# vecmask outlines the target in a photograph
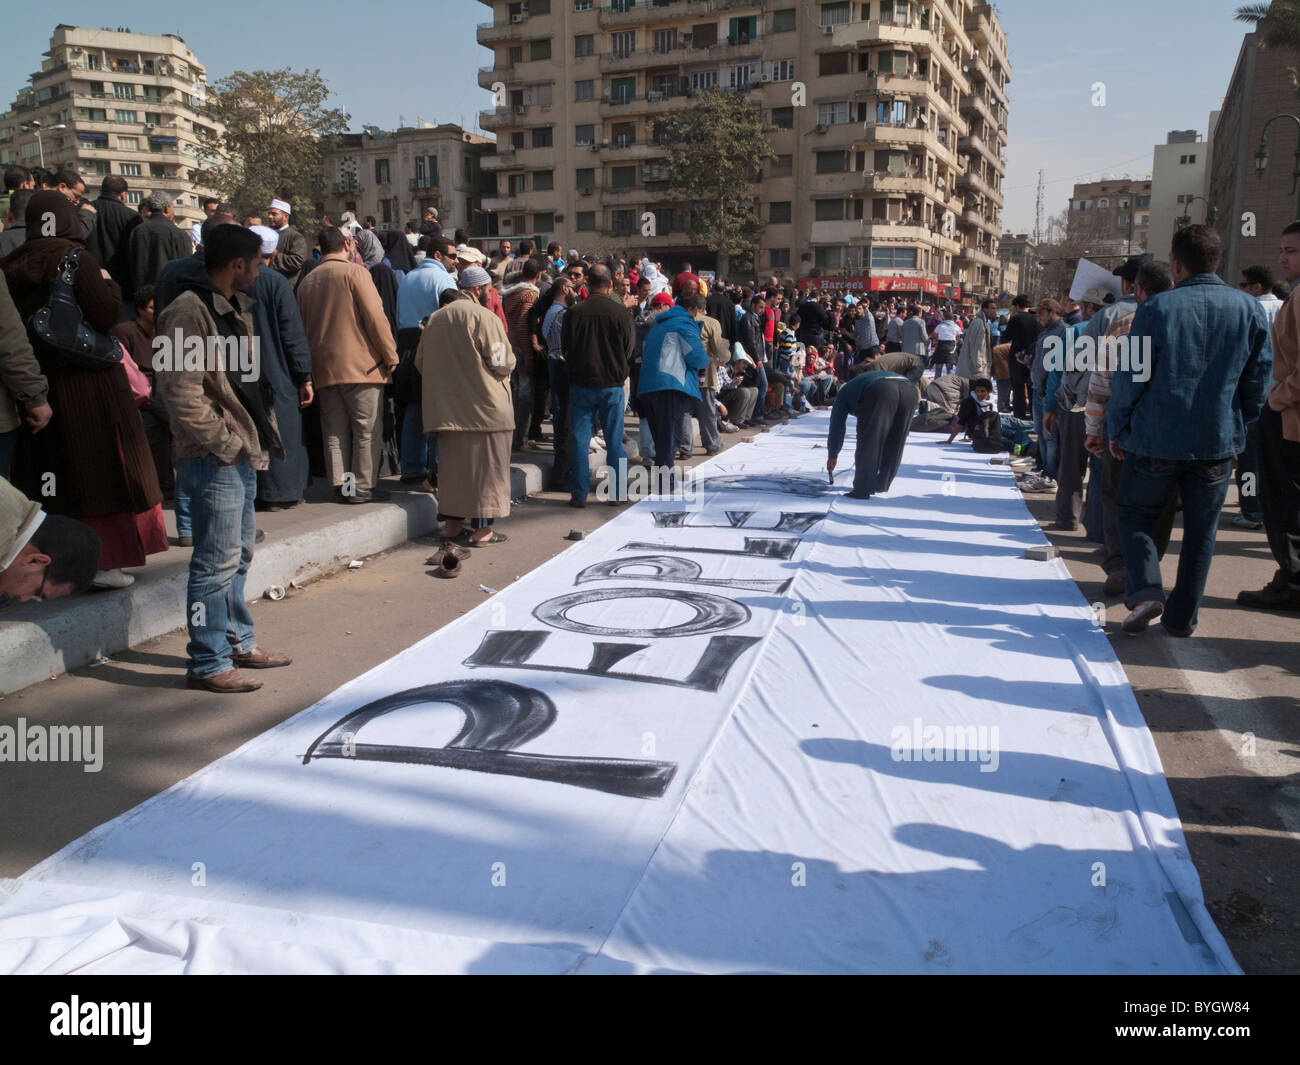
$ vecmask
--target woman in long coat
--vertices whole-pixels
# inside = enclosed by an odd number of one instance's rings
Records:
[[[39,500],[46,511],[83,521],[99,534],[103,547],[95,584],[122,588],[133,581],[121,568],[145,565],[147,555],[168,549],[158,480],[141,420],[123,365],[84,370],[33,337],[33,348],[50,385],[51,422],[40,432],[20,434],[13,461],[12,482],[30,498]],[[0,262],[14,301],[24,321],[46,303],[62,256],[70,249],[82,247],[73,290],[87,325],[106,334],[120,321],[122,302],[119,286],[103,273],[101,266],[85,248],[76,206],[57,191],[41,191],[32,197],[25,212],[28,240]]]

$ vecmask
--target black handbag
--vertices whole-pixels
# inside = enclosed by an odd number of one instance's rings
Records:
[[[31,315],[27,324],[30,335],[46,348],[52,350],[67,364],[82,369],[108,369],[121,363],[123,348],[115,338],[92,328],[86,324],[82,310],[76,299],[74,284],[82,248],[69,249],[60,260],[57,272],[51,283],[50,295],[46,303]]]

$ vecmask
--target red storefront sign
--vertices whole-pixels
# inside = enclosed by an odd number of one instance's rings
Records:
[[[796,285],[801,292],[813,288],[832,293],[855,292],[922,292],[932,295],[955,299],[961,299],[961,290],[959,286],[942,285],[936,281],[924,278],[890,277],[851,277],[847,278],[800,278]]]

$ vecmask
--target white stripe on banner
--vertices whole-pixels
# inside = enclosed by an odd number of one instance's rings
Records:
[[[18,879],[0,910],[0,970],[12,972],[1238,972],[1206,909],[1157,754],[1120,666],[1063,564],[1025,561],[1024,547],[1045,542],[1004,468],[931,437],[912,437],[891,493],[865,501],[848,499],[850,449],[833,487],[826,483],[825,415],[807,417],[703,466],[697,500],[645,500],[467,615],[184,781],[80,839]]]

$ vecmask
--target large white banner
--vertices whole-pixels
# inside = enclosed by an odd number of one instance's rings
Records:
[[[891,492],[867,501],[847,499],[853,431],[834,487],[826,482],[823,414],[737,447],[701,468],[694,499],[647,499],[465,616],[216,763],[75,842],[22,877],[0,909],[0,970],[12,972],[1236,972],[1235,964],[1206,911],[1153,743],[1111,648],[1062,564],[1025,561],[1024,547],[1044,542],[1006,471],[965,449],[913,437]]]

